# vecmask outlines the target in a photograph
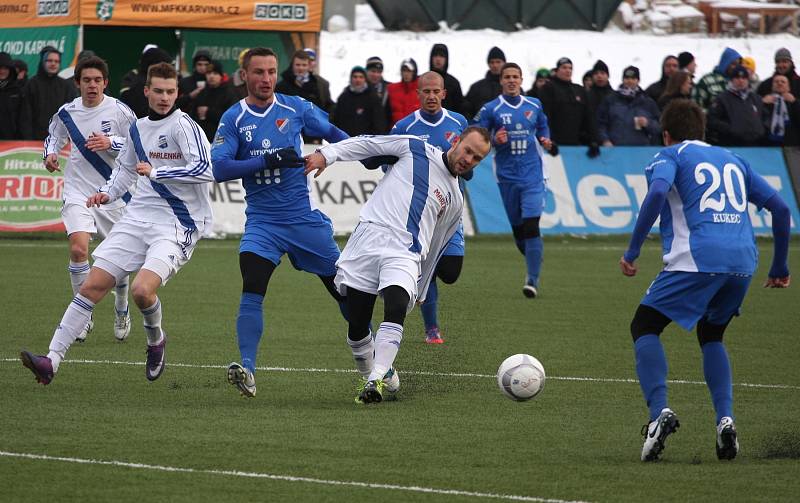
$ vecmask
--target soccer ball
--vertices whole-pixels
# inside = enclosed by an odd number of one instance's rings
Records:
[[[528,400],[538,395],[544,387],[545,381],[545,371],[543,366],[535,357],[525,354],[516,354],[505,359],[501,364],[497,373],[497,380],[499,388],[507,397],[517,401],[523,401]]]

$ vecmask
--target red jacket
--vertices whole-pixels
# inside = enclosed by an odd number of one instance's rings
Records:
[[[405,117],[419,108],[419,99],[417,94],[418,86],[418,81],[416,79],[408,83],[400,82],[389,84],[387,89],[389,102],[391,110],[391,120],[393,125]]]

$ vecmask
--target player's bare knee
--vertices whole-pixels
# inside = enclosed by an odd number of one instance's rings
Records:
[[[150,285],[140,282],[135,281],[131,287],[131,294],[137,306],[141,309],[145,309],[151,306],[155,303],[157,297],[156,292]]]
[[[634,342],[641,337],[645,335],[660,335],[665,327],[671,322],[671,319],[652,307],[640,304],[631,322],[630,328],[632,337]]]
[[[704,319],[701,319],[696,326],[698,342],[701,347],[710,342],[722,342],[725,331],[728,323],[722,324],[713,324]]]
[[[76,242],[71,243],[69,248],[70,260],[73,262],[84,262],[88,260],[88,243]]]
[[[540,237],[540,229],[539,227],[540,217],[524,218],[523,220],[522,229],[522,239],[528,239]]]

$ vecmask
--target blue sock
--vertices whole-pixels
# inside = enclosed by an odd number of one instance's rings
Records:
[[[426,331],[435,326],[438,326],[437,314],[438,302],[438,289],[435,277],[431,281],[427,293],[426,298],[421,307],[421,311]]]
[[[634,344],[636,363],[636,369],[642,391],[649,408],[651,421],[657,418],[663,408],[667,407],[667,389],[666,382],[668,367],[663,347],[657,335],[646,335],[637,339]]]
[[[528,273],[528,279],[533,285],[538,287],[539,277],[543,253],[543,241],[541,237],[534,238],[525,239],[525,257]]]
[[[703,365],[705,378],[717,416],[717,423],[725,416],[733,417],[732,410],[732,376],[728,356],[723,342],[708,342],[701,347],[703,356]]]
[[[241,356],[241,365],[255,373],[256,359],[259,344],[263,330],[263,303],[264,297],[258,294],[245,292],[241,296],[239,311],[236,326],[238,343]]]

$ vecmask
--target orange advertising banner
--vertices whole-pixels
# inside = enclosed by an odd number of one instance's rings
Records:
[[[79,0],[8,0],[0,2],[0,28],[11,28],[53,26],[78,25]]]
[[[80,10],[81,23],[87,25],[120,26],[151,26],[185,28],[198,28],[308,32],[318,32],[321,28],[323,0],[150,0],[82,0]]]

